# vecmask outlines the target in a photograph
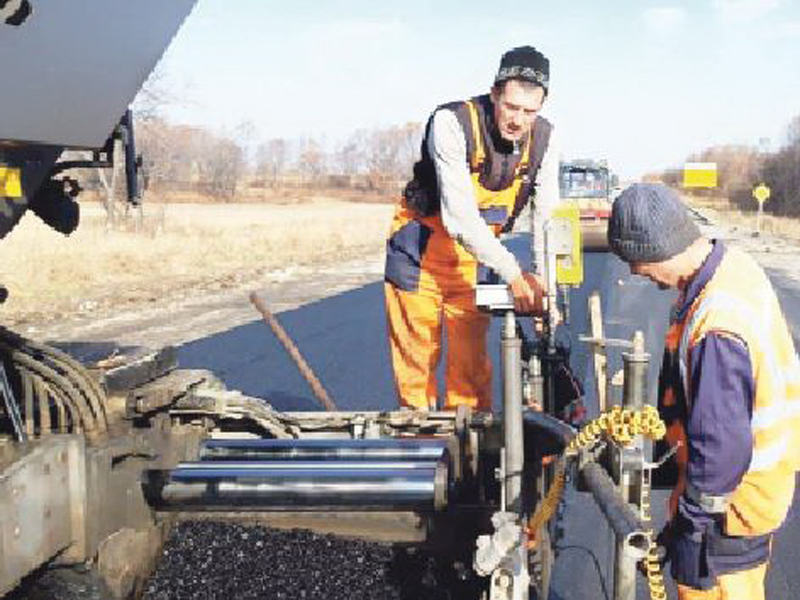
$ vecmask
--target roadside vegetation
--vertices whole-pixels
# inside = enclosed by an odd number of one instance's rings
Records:
[[[108,229],[104,208],[96,202],[82,205],[82,225],[69,237],[58,235],[29,213],[3,242],[3,259],[0,263],[0,282],[9,289],[9,298],[0,308],[0,322],[6,325],[43,322],[78,313],[89,314],[113,306],[134,307],[169,298],[244,287],[249,283],[285,277],[299,266],[313,266],[322,270],[349,259],[377,257],[382,250],[393,206],[386,204],[355,203],[321,197],[310,197],[300,204],[183,204],[146,206],[143,224],[138,230],[131,226]]]
[[[762,182],[770,188],[771,196],[764,204],[761,231],[800,240],[800,114],[786,126],[784,139],[771,150],[748,145],[731,145],[711,147],[687,157],[686,162],[705,162],[717,164],[718,186],[712,190],[691,190],[691,202],[714,210],[729,222],[754,229],[756,225],[758,206],[752,195],[752,190]],[[649,175],[648,179],[660,181],[680,189],[682,182],[682,169],[676,168]]]

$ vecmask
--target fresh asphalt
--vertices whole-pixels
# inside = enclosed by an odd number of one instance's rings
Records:
[[[385,334],[382,282],[378,282],[276,315],[341,410],[390,409],[397,406]],[[590,292],[600,291],[606,337],[630,339],[636,330],[642,330],[651,357],[648,401],[654,403],[662,342],[674,293],[661,291],[645,279],[631,276],[624,264],[607,252],[586,253],[583,285],[570,292],[569,324],[559,330],[558,339],[572,348],[571,363],[576,374],[584,381],[589,417],[597,414],[590,354],[578,336],[589,332],[586,306]],[[255,321],[180,347],[179,360],[181,367],[211,369],[228,387],[268,400],[278,411],[321,410],[318,403],[295,366],[265,322]],[[558,542],[558,555],[553,576],[551,599],[594,600],[613,597],[613,538],[597,506],[588,495],[567,489],[560,526],[564,531]],[[800,598],[800,515],[792,514],[775,542],[773,563],[768,578],[768,599]],[[788,287],[776,282],[781,300],[789,317],[800,316],[800,298]],[[495,367],[495,398],[499,400],[499,325],[494,320],[489,343]],[[655,527],[663,523],[666,492],[654,492],[653,505]],[[524,262],[528,239],[520,235],[507,243]],[[609,352],[609,375],[621,368],[620,349]],[[640,577],[637,586],[637,598],[648,598],[646,582]]]

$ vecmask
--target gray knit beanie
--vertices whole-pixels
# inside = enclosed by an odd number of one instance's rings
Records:
[[[676,193],[665,186],[657,184],[633,184],[624,190],[614,202],[608,226],[608,239],[611,250],[626,262],[660,262],[671,258],[682,252],[701,236],[699,229]]]

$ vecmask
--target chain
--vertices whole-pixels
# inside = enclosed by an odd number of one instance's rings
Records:
[[[604,438],[622,446],[629,446],[639,434],[654,440],[662,439],[666,432],[666,427],[655,407],[648,405],[637,411],[633,411],[616,405],[587,424],[571,441],[557,462],[553,484],[545,497],[529,520],[528,527],[529,537],[529,547],[536,547],[536,534],[554,515],[563,493],[566,477],[567,458],[576,456],[581,450],[592,447]],[[666,600],[666,590],[653,529],[648,529],[649,546],[645,562],[651,600]],[[644,521],[649,522],[651,518],[649,492],[642,499],[641,515]]]

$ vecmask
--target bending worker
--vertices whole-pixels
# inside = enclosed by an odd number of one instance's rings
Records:
[[[678,451],[679,481],[670,501],[671,520],[665,530],[668,554],[681,599],[762,599],[772,536],[785,519],[793,498],[796,472],[800,467],[800,365],[787,325],[770,281],[751,256],[704,237],[675,193],[664,186],[639,184],[627,188],[614,202],[608,230],[610,248],[628,264],[632,273],[645,276],[663,288],[678,288],[679,294],[668,330],[659,387],[659,410],[668,427],[669,444],[682,443]]]
[[[558,157],[551,140],[552,125],[538,114],[548,92],[549,61],[533,47],[516,48],[504,54],[490,94],[439,106],[428,120],[421,155],[396,211],[387,243],[385,290],[389,340],[394,373],[401,405],[421,409],[436,409],[437,389],[435,374],[441,353],[443,322],[447,337],[446,390],[445,409],[463,405],[491,411],[491,364],[485,348],[489,317],[477,310],[475,303],[475,285],[485,265],[509,283],[518,311],[530,313],[542,310],[542,286],[536,276],[522,271],[515,258],[496,237],[510,228],[536,188],[537,230],[534,234],[535,255],[541,256],[542,241],[541,226],[552,204],[558,201]]]

